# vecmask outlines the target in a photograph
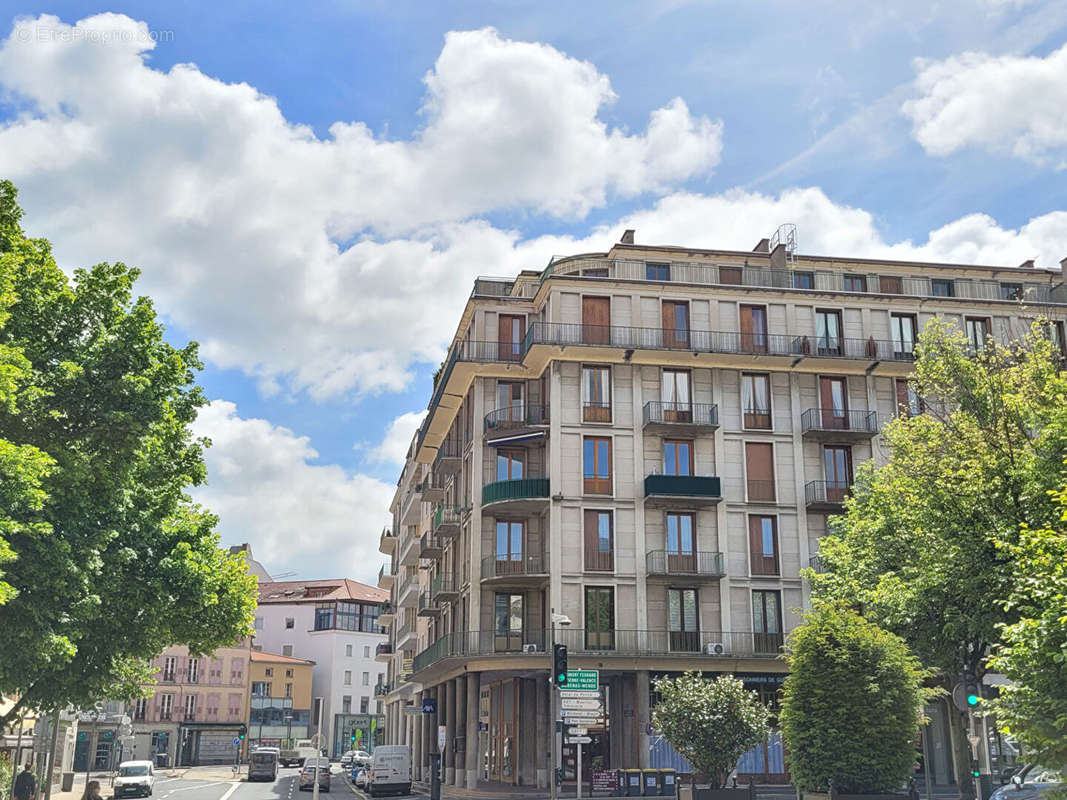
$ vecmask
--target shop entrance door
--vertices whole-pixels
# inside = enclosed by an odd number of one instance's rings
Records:
[[[517,708],[519,691],[517,679],[511,679],[492,684],[489,688],[489,710],[488,733],[485,742],[484,762],[486,766],[486,776],[488,780],[511,784],[515,783],[518,770],[519,744],[517,724]]]

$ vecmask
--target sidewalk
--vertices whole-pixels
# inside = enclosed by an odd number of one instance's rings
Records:
[[[247,766],[243,764],[239,774],[235,777],[231,765],[214,765],[210,766],[169,768],[156,770],[156,782],[183,779],[209,781],[221,781],[244,780],[247,776]],[[73,789],[68,792],[59,791],[60,783],[54,783],[50,800],[79,800],[83,797],[86,780],[85,773],[77,773],[74,777]],[[102,798],[112,798],[111,785],[112,773],[102,772],[92,772],[89,778],[100,782]],[[43,800],[44,796],[42,791],[38,797]]]

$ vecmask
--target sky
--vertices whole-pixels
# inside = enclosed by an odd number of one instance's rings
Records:
[[[190,495],[218,515],[223,544],[248,543],[272,575],[373,581],[385,558],[376,551],[405,452],[427,406],[431,377],[446,351],[474,278],[543,268],[553,254],[607,250],[625,228],[636,228],[638,243],[748,249],[783,223],[796,223],[800,253],[1054,266],[1067,256],[1067,4],[1059,0],[900,0],[892,3],[671,0],[624,2],[342,0],[314,3],[226,2],[57,2],[42,6],[0,0],[0,176],[16,182],[29,235],[48,237],[64,269],[117,260],[142,269],[138,290],[152,298],[174,344],[197,340],[206,365],[199,377],[209,399],[194,428],[210,441],[208,482]]]

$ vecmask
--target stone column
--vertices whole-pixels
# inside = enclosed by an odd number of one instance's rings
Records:
[[[547,681],[548,674],[542,674],[535,678],[536,739],[536,780],[538,788],[548,788],[549,772],[548,764],[551,753],[549,689]],[[554,730],[551,734],[554,737]]]
[[[466,740],[467,718],[466,693],[466,677],[462,675],[454,679],[453,693],[455,701],[456,715],[454,725],[454,732],[457,737],[464,737],[466,746],[462,753],[453,751],[453,757],[454,765],[452,785],[461,786],[465,783],[465,768],[466,748],[471,744]]]
[[[648,726],[651,720],[650,701],[649,674],[648,670],[640,670],[635,673],[636,685],[635,715],[637,727],[638,766],[643,769],[648,769],[650,760]]]
[[[466,677],[466,749],[465,753],[466,769],[466,785],[469,790],[477,789],[479,770],[479,737],[478,725],[480,677],[479,673],[468,673]]]
[[[423,715],[419,715],[413,715],[413,741],[412,758],[413,780],[422,780],[423,750]],[[416,708],[421,707],[423,692],[417,692],[414,697]]]
[[[454,785],[455,779],[455,754],[454,741],[456,733],[456,694],[454,682],[450,680],[442,684],[445,706],[446,746],[444,756],[444,782],[448,785]]]

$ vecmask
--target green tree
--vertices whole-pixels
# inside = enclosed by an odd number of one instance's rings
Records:
[[[883,428],[889,461],[880,468],[869,462],[860,469],[844,516],[833,521],[831,534],[819,543],[824,573],[811,575],[814,604],[847,602],[877,624],[903,637],[925,666],[939,669],[941,686],[950,688],[966,668],[982,675],[992,646],[1000,637],[1001,625],[1014,623],[1019,612],[1004,605],[1014,590],[1018,570],[1004,544],[1017,544],[1024,525],[1042,530],[1059,516],[1048,490],[1060,487],[1067,440],[1067,383],[1051,344],[1038,323],[1018,348],[990,347],[975,358],[960,331],[938,318],[928,324],[918,342],[914,386],[926,406],[923,414],[890,422]],[[974,798],[975,790],[968,763],[965,715],[949,706],[949,723],[954,728],[956,776],[962,798]]]
[[[76,271],[71,281],[55,264],[48,241],[24,237],[13,185],[0,181],[0,246],[6,279],[6,311],[0,341],[21,363],[18,385],[30,388],[0,407],[0,438],[10,447],[31,448],[31,468],[0,466],[5,475],[22,472],[22,488],[0,494],[0,517],[16,520],[1,529],[15,558],[4,564],[11,597],[0,609],[0,692],[20,696],[7,718],[24,706],[45,708],[141,694],[140,684],[151,679],[147,660],[171,644],[187,644],[195,652],[205,652],[248,636],[254,605],[254,578],[246,574],[243,561],[220,550],[213,516],[190,503],[184,489],[205,479],[202,449],[206,442],[195,440],[188,429],[204,399],[193,375],[200,366],[195,343],[178,348],[167,343],[150,300],[131,296],[138,271],[116,263]]]
[[[1056,494],[1062,512],[1059,525],[1041,530],[1023,529],[1018,543],[1004,546],[1021,577],[1009,602],[1009,609],[1019,614],[1019,620],[1005,628],[1001,645],[995,651],[990,667],[1006,675],[1012,684],[1001,688],[998,698],[991,703],[999,724],[1023,744],[1028,758],[1047,766],[1067,770],[1067,490]]]
[[[901,638],[872,624],[853,611],[828,607],[809,613],[803,625],[792,631],[787,652],[790,671],[784,685],[779,718],[793,781],[800,792],[828,792],[831,785],[841,793],[877,793],[897,791],[907,781],[916,759],[915,742],[926,694],[922,684],[927,675]]]
[[[688,760],[692,766],[719,787],[723,787],[741,755],[761,743],[768,734],[769,712],[752,691],[745,690],[741,681],[732,676],[721,675],[711,681],[696,673],[686,673],[680,676],[660,678],[654,685],[659,697],[653,711],[653,723],[663,734],[675,750]]]

